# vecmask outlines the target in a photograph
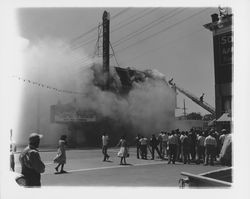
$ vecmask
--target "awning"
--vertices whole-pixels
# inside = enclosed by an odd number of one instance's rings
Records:
[[[223,113],[221,117],[215,121],[219,122],[231,122],[231,114],[229,113]]]

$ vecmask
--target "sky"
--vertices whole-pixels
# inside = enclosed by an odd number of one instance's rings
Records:
[[[113,48],[118,63],[120,67],[131,67],[139,70],[154,69],[165,75],[167,79],[174,78],[174,82],[181,87],[198,97],[205,92],[205,101],[214,107],[215,105],[213,50],[212,32],[203,27],[204,24],[211,22],[210,14],[218,13],[218,7],[199,7],[191,8],[179,7],[133,8],[129,7],[115,8],[102,7],[84,8],[79,7],[75,8],[21,8],[17,10],[17,18],[18,29],[20,37],[27,39],[31,45],[43,40],[61,40],[68,43],[74,41],[72,45],[74,50],[80,52],[84,51],[83,58],[86,54],[92,57],[98,36],[97,26],[102,20],[102,15],[105,9],[109,12],[111,17],[110,24],[110,41]],[[209,113],[181,94],[178,94],[177,101],[177,106],[183,109],[183,99],[185,99],[185,104],[187,109],[187,113],[195,112],[199,112],[203,115]],[[183,110],[177,109],[176,114],[179,115],[183,114]],[[117,65],[114,58],[111,58],[111,65]],[[92,31],[88,34],[83,34],[89,31]],[[84,62],[80,60],[79,63]]]

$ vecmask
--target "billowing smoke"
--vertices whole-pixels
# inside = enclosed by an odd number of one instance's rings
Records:
[[[50,123],[50,106],[55,104],[59,101],[63,104],[68,103],[75,99],[77,100],[80,110],[89,109],[93,110],[104,117],[112,118],[115,122],[130,124],[136,128],[138,132],[147,135],[153,133],[157,133],[161,130],[167,130],[171,129],[171,121],[173,120],[174,100],[174,95],[172,89],[166,84],[164,75],[154,70],[149,70],[145,71],[148,75],[143,82],[134,82],[132,88],[128,94],[124,96],[116,94],[121,88],[121,82],[118,75],[113,67],[110,68],[113,92],[102,90],[98,85],[106,81],[102,74],[102,66],[100,60],[89,59],[89,62],[84,62],[88,57],[83,51],[79,52],[72,51],[65,42],[52,40],[47,39],[27,47],[24,51],[24,61],[22,65],[23,73],[23,78],[38,82],[44,85],[44,87],[25,82],[22,87],[23,98],[22,102],[18,133],[19,143],[26,143],[29,133],[39,130],[45,136],[41,145],[53,145],[61,134],[68,134],[67,125],[57,124]],[[48,89],[46,85],[59,89],[73,91],[81,92],[81,95],[71,94]]]

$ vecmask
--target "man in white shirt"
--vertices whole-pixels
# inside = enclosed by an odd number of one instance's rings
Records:
[[[171,160],[173,164],[175,164],[177,153],[178,141],[178,137],[176,136],[174,131],[172,131],[171,136],[170,135],[168,140],[169,146],[169,153],[168,164],[172,163],[171,162]]]
[[[104,156],[103,162],[104,161],[105,161],[109,159],[109,155],[107,153],[109,139],[108,135],[106,135],[105,131],[102,136],[102,152]]]
[[[195,163],[200,164],[201,159],[202,160],[204,164],[205,160],[205,148],[204,144],[205,140],[205,132],[200,132],[200,134],[198,134],[197,139],[197,162]]]
[[[148,141],[146,137],[144,136],[143,135],[139,141],[140,141],[141,153],[142,160],[143,159],[147,159],[147,149]]]
[[[168,137],[167,132],[163,132],[165,133],[162,135],[162,156],[163,158],[168,157],[167,146],[168,148]]]
[[[216,153],[217,142],[215,138],[212,136],[213,134],[214,133],[210,132],[209,136],[206,137],[204,143],[206,153],[205,164],[206,165],[208,165],[208,161],[210,157],[210,165],[214,165],[214,161]]]

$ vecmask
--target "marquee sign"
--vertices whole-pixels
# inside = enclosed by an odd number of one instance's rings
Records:
[[[80,110],[73,107],[69,105],[55,105],[51,106],[51,122],[56,123],[71,123],[69,122],[85,123],[96,122],[97,120],[96,113],[90,110]]]

